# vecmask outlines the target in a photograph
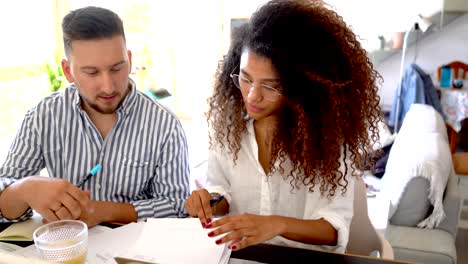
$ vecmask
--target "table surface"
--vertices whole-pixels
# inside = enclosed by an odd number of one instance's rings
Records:
[[[310,260],[314,260],[314,262],[321,263],[370,264],[387,264],[408,263],[394,260],[387,260],[370,257],[336,253],[330,252],[287,247],[265,244],[260,244],[258,245],[254,245],[238,251],[233,251],[230,258],[236,260],[246,260],[261,263],[310,263]],[[29,241],[4,241],[6,242],[15,244],[24,247],[33,244]],[[10,224],[0,224],[0,231],[6,228]]]
[[[311,259],[320,263],[326,262],[331,263],[344,263],[375,264],[380,263],[384,264],[399,263],[405,263],[396,261],[367,257],[321,251],[303,249],[264,244],[258,244],[239,251],[233,251],[231,255],[231,259],[236,259],[247,260],[262,263],[299,263],[310,262]],[[368,210],[371,221],[378,232],[384,235],[387,224],[388,207],[390,203],[382,204],[383,200],[378,197],[368,198]],[[25,247],[33,244],[33,241],[3,241],[8,243],[12,243],[22,247]],[[10,223],[0,223],[0,232],[12,224]],[[108,224],[101,224],[113,228],[117,227],[120,225]]]

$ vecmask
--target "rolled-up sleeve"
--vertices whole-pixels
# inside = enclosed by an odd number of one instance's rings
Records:
[[[351,221],[353,216],[354,192],[355,177],[347,177],[348,183],[347,187],[347,191],[343,194],[338,187],[336,194],[330,199],[328,204],[322,207],[316,212],[306,212],[314,219],[318,219],[322,218],[330,223],[336,230],[338,234],[337,246],[331,246],[326,249],[332,250],[336,252],[344,253],[349,239],[350,227]],[[324,199],[328,199],[326,196]]]
[[[45,163],[42,155],[38,136],[37,134],[35,114],[34,110],[30,110],[26,115],[22,123],[21,127],[10,148],[6,159],[0,170],[0,194],[10,185],[18,180],[28,176],[36,174],[43,168]],[[4,218],[0,212],[0,222],[15,222],[24,220],[32,216],[32,210],[30,209],[17,219],[12,220]]]
[[[164,145],[161,154],[156,163],[156,174],[151,183],[150,189],[154,198],[134,201],[130,202],[134,207],[138,215],[138,219],[142,220],[153,217],[157,218],[168,217],[184,217],[184,202],[187,198],[189,194],[189,176],[188,149],[185,134],[182,127],[178,121],[175,126]]]
[[[223,167],[223,159],[221,158],[219,149],[217,148],[216,150],[210,149],[208,153],[208,164],[206,189],[211,193],[218,193],[224,196],[224,197],[230,205],[232,198],[230,191],[231,189],[230,187],[230,183],[229,179],[226,174],[226,168]]]

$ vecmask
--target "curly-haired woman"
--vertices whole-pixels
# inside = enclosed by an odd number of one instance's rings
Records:
[[[194,191],[186,202],[187,211],[192,216],[198,217],[204,227],[213,228],[209,236],[218,237],[217,244],[228,243],[230,248],[237,250],[256,243],[266,242],[299,247],[313,247],[318,245],[325,249],[343,252],[348,241],[349,227],[353,213],[353,199],[354,177],[359,174],[357,167],[367,156],[369,148],[377,138],[377,124],[381,119],[376,82],[380,77],[373,67],[356,37],[343,21],[341,17],[318,1],[286,0],[272,0],[255,12],[248,23],[240,28],[233,37],[229,52],[218,68],[213,96],[209,100],[210,107],[207,117],[212,132],[210,136],[210,153],[208,161],[208,189]],[[217,206],[209,207],[214,192],[223,195],[224,199]],[[224,215],[229,215],[212,222],[212,215]]]

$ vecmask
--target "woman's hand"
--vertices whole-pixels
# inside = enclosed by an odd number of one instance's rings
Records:
[[[194,190],[185,202],[185,206],[190,216],[194,217],[198,217],[201,223],[204,228],[211,223],[212,219],[212,209],[210,206],[210,202],[211,196],[206,189],[202,189],[198,190]]]
[[[241,215],[229,216],[219,219],[206,227],[213,228],[215,229],[208,234],[208,236],[213,237],[225,234],[225,236],[215,241],[217,244],[229,243],[229,247],[233,250],[238,250],[248,246],[260,243],[270,239],[283,233],[285,225],[280,216],[264,216],[249,214],[243,214]]]

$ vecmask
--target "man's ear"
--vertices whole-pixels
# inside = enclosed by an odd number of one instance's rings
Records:
[[[129,67],[129,75],[132,71],[132,52],[129,50],[127,50],[128,59]]]
[[[74,81],[73,77],[71,73],[71,69],[68,60],[64,59],[62,59],[61,64],[63,72],[65,76],[69,83],[73,83]]]

